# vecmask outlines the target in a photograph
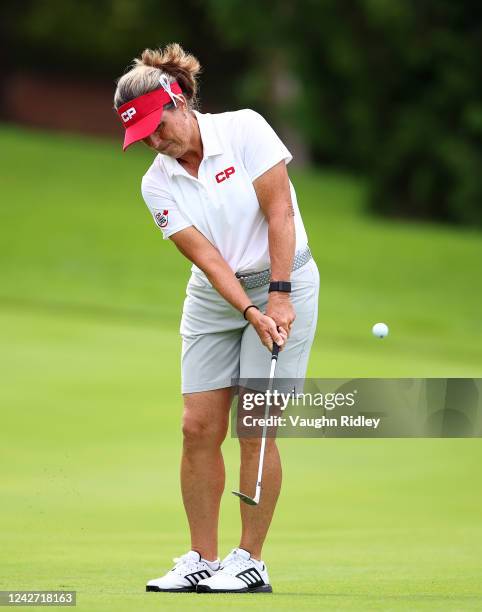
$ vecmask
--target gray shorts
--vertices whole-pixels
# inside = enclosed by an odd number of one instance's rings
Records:
[[[217,389],[232,386],[232,378],[269,378],[270,353],[260,340],[253,326],[244,319],[242,314],[234,308],[205,280],[193,274],[187,286],[180,329],[182,340],[182,393],[190,393]],[[292,292],[291,299],[296,315],[288,341],[279,356],[275,378],[304,378],[317,324],[319,284],[319,273],[315,262],[312,258],[308,263],[291,273]],[[268,284],[264,286],[245,290],[253,302],[264,312],[268,298]]]

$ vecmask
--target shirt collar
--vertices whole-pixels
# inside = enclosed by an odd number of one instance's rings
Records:
[[[212,115],[208,113],[204,114],[194,110],[194,113],[197,119],[201,135],[203,146],[203,159],[223,153],[223,149],[215,128]],[[186,172],[182,166],[177,162],[177,160],[169,156],[160,154],[163,160],[166,169],[170,177],[177,175],[186,174]]]

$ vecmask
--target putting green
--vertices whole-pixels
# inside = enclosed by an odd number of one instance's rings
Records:
[[[139,198],[138,179],[149,158],[142,150],[123,157],[111,142],[29,132],[10,127],[0,130],[2,148],[10,152],[2,167],[6,198],[2,198],[0,255],[2,263],[0,306],[2,385],[1,506],[0,589],[76,589],[79,610],[120,611],[169,609],[482,610],[482,533],[480,472],[482,445],[479,439],[455,440],[280,440],[284,469],[284,488],[264,553],[275,594],[262,596],[168,595],[144,592],[145,581],[164,573],[189,546],[178,481],[180,445],[179,343],[178,324],[188,267],[170,243],[163,243]],[[361,216],[362,183],[341,175],[304,173],[293,177],[322,279],[319,327],[309,372],[313,376],[482,376],[481,286],[478,280],[482,250],[481,234],[427,225],[386,223]],[[237,442],[229,437],[224,444],[228,476],[220,524],[220,555],[239,543],[239,508],[229,489],[237,487]],[[369,330],[376,320],[385,320],[392,329],[387,341],[375,341]]]

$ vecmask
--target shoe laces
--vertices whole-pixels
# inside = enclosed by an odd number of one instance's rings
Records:
[[[253,564],[253,561],[246,559],[237,553],[234,549],[223,561],[220,570],[228,574],[234,575],[240,571],[247,568]]]
[[[188,552],[186,554],[180,557],[174,557],[173,560],[175,566],[172,571],[175,571],[178,575],[183,575],[191,571],[195,572],[198,568],[200,563],[190,557]]]

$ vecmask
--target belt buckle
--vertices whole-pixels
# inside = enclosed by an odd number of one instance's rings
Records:
[[[247,288],[245,286],[245,278],[244,276],[239,274],[240,273],[235,273],[235,276],[243,287],[243,288]]]
[[[269,267],[268,269],[260,271],[253,272],[245,274],[240,273],[236,271],[235,275],[239,280],[243,280],[247,279],[252,278],[270,271]]]

